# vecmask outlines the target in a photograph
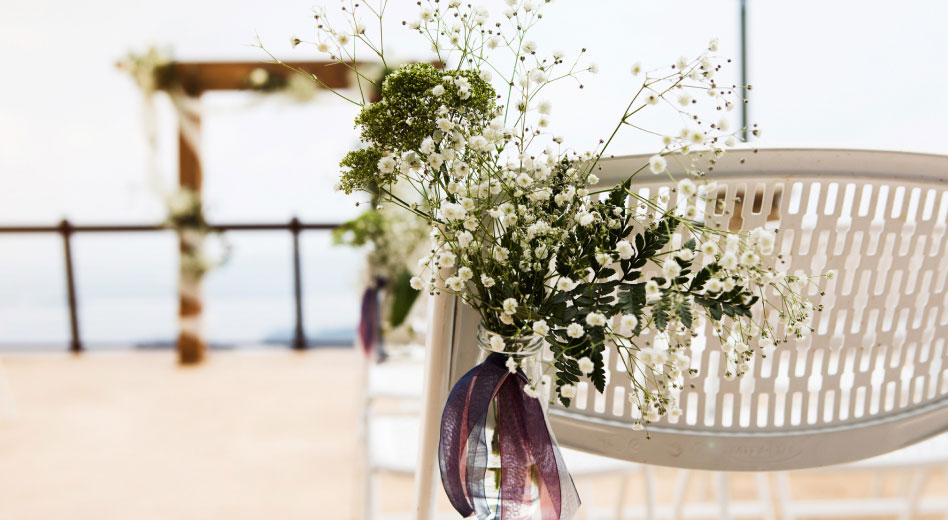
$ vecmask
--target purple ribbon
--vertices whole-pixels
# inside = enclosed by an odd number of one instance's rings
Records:
[[[379,294],[381,283],[377,280],[374,284],[366,288],[362,296],[360,320],[358,328],[359,338],[366,356],[370,357],[375,350],[380,337]]]
[[[451,391],[442,415],[439,459],[443,486],[454,508],[464,517],[486,518],[490,515],[484,482],[487,470],[488,446],[486,435],[486,424],[490,402],[496,398],[497,417],[496,432],[500,448],[500,493],[499,520],[515,520],[536,517],[531,512],[538,501],[541,520],[569,520],[580,506],[578,494],[551,433],[539,400],[526,395],[524,391],[527,379],[523,372],[512,373],[505,367],[506,356],[495,353],[463,376]],[[537,493],[532,489],[535,480]]]

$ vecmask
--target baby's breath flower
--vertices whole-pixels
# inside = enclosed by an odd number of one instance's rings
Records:
[[[506,362],[505,363],[506,367],[511,374],[516,373],[517,371],[518,365],[516,360],[512,357],[508,357]]]
[[[678,182],[678,190],[680,194],[687,198],[690,198],[696,194],[697,188],[693,181],[687,178]]]
[[[440,266],[449,268],[454,266],[456,261],[456,255],[448,251],[447,252],[443,252],[438,255],[438,259],[437,261]]]
[[[420,152],[427,155],[433,153],[435,150],[435,145],[434,140],[430,137],[426,137],[422,142],[419,148]]]
[[[513,298],[508,298],[503,301],[503,305],[504,313],[512,315],[516,313],[517,307],[517,301]]]
[[[596,312],[590,312],[586,317],[586,323],[591,326],[598,327],[604,326],[606,323],[606,317],[602,313]]]
[[[380,172],[385,173],[390,173],[394,172],[396,164],[395,160],[389,156],[385,156],[379,160],[377,165]]]
[[[455,125],[451,120],[442,117],[437,120],[436,123],[438,127],[441,131],[446,132],[450,131],[454,129]]]
[[[576,287],[577,283],[567,277],[560,277],[556,285],[557,290],[563,292],[567,292],[571,291]]]
[[[653,299],[658,297],[662,294],[658,284],[655,280],[650,280],[646,282],[645,289],[647,299]]]
[[[653,174],[659,174],[667,170],[667,161],[663,156],[659,155],[653,155],[649,161],[649,167]]]
[[[694,259],[694,252],[690,249],[682,249],[675,254],[676,258],[687,262]]]
[[[497,334],[490,335],[489,343],[491,348],[495,351],[503,351],[505,347],[505,342],[501,336]]]
[[[458,244],[459,244],[461,248],[467,248],[474,240],[473,234],[469,231],[463,231],[457,235]],[[466,225],[467,221],[466,219],[465,223]]]
[[[568,325],[566,329],[567,335],[572,338],[579,338],[583,336],[585,331],[581,325],[577,323],[573,323]]]
[[[745,266],[752,267],[756,266],[760,262],[760,257],[758,254],[751,251],[746,251],[741,255],[740,260],[740,264]]]
[[[450,277],[445,280],[446,285],[453,291],[459,293],[464,290],[465,286],[464,281],[459,277]]]
[[[443,216],[450,221],[453,220],[463,220],[466,215],[466,210],[459,204],[447,202],[442,204],[441,208]]]
[[[722,255],[719,261],[720,265],[726,269],[733,270],[737,268],[738,264],[738,257],[734,253],[729,251]]]
[[[532,329],[536,335],[543,337],[548,336],[550,328],[545,320],[538,320],[533,323]]]
[[[580,371],[585,375],[590,374],[594,369],[594,364],[592,360],[588,357],[582,357],[577,361]]]
[[[717,293],[722,291],[723,287],[723,283],[719,279],[715,278],[711,278],[705,283],[704,288],[707,292],[712,293]]]

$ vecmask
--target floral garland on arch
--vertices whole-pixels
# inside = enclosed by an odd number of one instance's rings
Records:
[[[573,82],[581,89],[583,75],[597,73],[597,67],[584,61],[585,49],[573,60],[560,51],[549,53],[527,37],[548,1],[510,0],[501,18],[459,1],[422,1],[418,19],[402,23],[428,41],[445,68],[416,63],[399,67],[381,83],[381,102],[371,103],[336,92],[362,108],[355,122],[366,146],[345,155],[340,187],[347,193],[379,191],[381,199],[425,219],[432,230],[433,243],[424,275],[411,279],[415,289],[455,294],[481,314],[480,344],[493,354],[461,379],[451,392],[442,419],[440,454],[443,485],[454,506],[463,516],[521,518],[524,511],[543,511],[543,518],[569,518],[580,504],[536,399],[547,391],[568,407],[582,378],[602,392],[606,380],[603,351],[612,344],[628,371],[631,404],[640,412],[639,430],[663,417],[681,414],[677,397],[691,374],[690,342],[707,320],[726,353],[725,378],[736,378],[748,371],[755,354],[767,355],[780,344],[810,332],[813,314],[819,308],[801,294],[816,276],[787,273],[774,251],[777,230],[761,228],[744,233],[706,226],[702,208],[718,203],[716,185],[704,177],[725,150],[738,144],[738,134],[719,115],[741,103],[738,86],[719,84],[717,74],[730,60],[717,56],[716,40],[697,57],[648,71],[636,63],[631,72],[644,77],[595,150],[576,152],[550,131],[552,106],[542,97],[552,83]],[[342,6],[343,31],[325,11],[316,11],[317,37],[311,44],[348,67],[356,53],[373,52],[384,63],[381,30],[387,1],[377,3],[355,2]],[[668,193],[645,197],[631,189],[631,177],[613,187],[599,188],[598,165],[618,132],[630,129],[656,134],[662,149],[631,176],[649,173],[669,179],[680,203],[670,208]],[[644,129],[639,120],[643,111],[670,107],[685,127],[672,133]],[[552,353],[551,363],[526,355],[541,341]],[[396,184],[410,187],[421,202],[407,202],[390,188]],[[681,163],[688,175],[676,179],[668,172],[668,160]],[[361,17],[377,18],[379,34],[371,35]],[[660,341],[639,340],[645,330]]]
[[[167,198],[168,215],[164,223],[169,228],[174,230],[179,237],[182,245],[181,252],[181,274],[198,282],[210,271],[225,264],[229,258],[232,249],[220,231],[214,229],[206,220],[201,197],[192,190],[180,189]],[[205,245],[209,236],[217,237],[219,244],[214,254],[208,254]]]
[[[223,235],[208,225],[199,192],[188,187],[168,188],[160,167],[155,93],[166,92],[177,115],[180,135],[194,153],[200,157],[201,145],[199,121],[206,108],[194,97],[189,95],[182,86],[182,78],[178,77],[170,51],[153,46],[140,53],[131,51],[119,64],[136,82],[143,94],[142,119],[147,145],[147,171],[149,188],[163,200],[166,211],[165,226],[175,231],[179,238],[180,261],[178,290],[179,298],[179,335],[177,341],[183,362],[194,362],[200,360],[203,343],[201,281],[208,272],[226,263],[231,253],[230,244],[224,240]],[[317,88],[312,82],[296,75],[287,78],[269,73],[266,69],[257,67],[251,70],[243,80],[240,88],[263,94],[283,94],[295,102],[305,102],[314,99]],[[212,236],[217,238],[217,244],[208,244],[206,239]],[[259,102],[256,97],[249,105]]]

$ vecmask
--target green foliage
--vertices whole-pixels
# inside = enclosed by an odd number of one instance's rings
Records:
[[[403,269],[393,281],[387,289],[391,295],[391,304],[388,319],[391,328],[396,328],[402,324],[407,317],[419,294],[420,293],[411,287],[410,282],[412,275],[407,269]]]
[[[371,147],[348,152],[339,165],[347,171],[341,178],[340,183],[341,188],[345,193],[350,194],[355,191],[373,192],[375,186],[392,184],[395,180],[395,173],[383,174],[379,171],[378,164],[383,155],[376,149]]]
[[[373,210],[368,210],[335,228],[332,233],[334,245],[346,245],[357,247],[372,243],[380,237],[384,231],[384,217],[381,212]]]
[[[443,104],[448,110],[452,121],[469,124],[473,127],[487,124],[494,111],[495,90],[474,71],[441,71],[429,64],[417,63],[402,66],[387,76],[382,86],[381,101],[366,107],[356,119],[363,140],[382,150],[403,151],[418,149],[422,140],[435,134],[438,129],[436,122],[439,117],[438,110]],[[458,86],[443,78],[465,78],[470,86],[470,98],[461,99]],[[440,96],[433,96],[432,89],[440,84],[446,91]]]
[[[746,292],[743,287],[738,286],[733,289],[716,295],[695,296],[694,299],[696,303],[706,308],[710,316],[716,320],[720,320],[723,315],[734,318],[738,316],[744,316],[750,318],[752,315],[752,305],[758,301],[758,297]]]
[[[653,306],[652,315],[656,328],[661,331],[664,331],[667,327],[669,316],[669,312],[671,305],[670,294],[666,292],[657,305]]]
[[[427,234],[424,222],[412,215],[393,208],[384,207],[381,211],[374,209],[367,210],[355,218],[341,225],[333,231],[333,240],[335,244],[356,247],[368,246],[367,257],[370,279],[384,281],[383,304],[386,310],[385,319],[393,330],[404,322],[420,292],[411,287],[410,281],[413,276],[408,267],[413,266],[418,255],[416,250],[421,247]]]
[[[417,151],[425,138],[440,135],[437,120],[443,117],[458,125],[469,135],[486,126],[497,111],[495,90],[473,70],[442,71],[429,64],[417,63],[402,66],[386,76],[381,88],[381,101],[365,106],[355,120],[362,139],[368,146],[363,149],[350,152],[341,163],[343,170],[341,186],[346,193],[357,191],[370,191],[375,186],[386,186],[392,184],[397,176],[395,172],[384,174],[379,170],[378,163],[384,152],[398,156],[406,152]],[[469,96],[462,96],[458,78],[467,83]],[[435,96],[431,91],[439,85],[445,89],[443,95]]]
[[[689,287],[689,291],[700,291],[711,277],[720,270],[720,266],[716,263],[711,263],[704,267],[696,273]]]

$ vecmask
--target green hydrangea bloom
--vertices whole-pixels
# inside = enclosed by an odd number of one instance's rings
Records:
[[[402,66],[387,76],[383,84],[379,102],[365,106],[356,119],[356,127],[367,147],[350,153],[340,162],[344,170],[340,185],[347,194],[356,191],[367,191],[373,187],[390,185],[395,179],[396,173],[382,173],[377,166],[384,153],[398,156],[407,151],[417,151],[423,140],[440,132],[437,122],[441,116],[451,120],[461,132],[470,135],[484,128],[497,113],[496,94],[493,88],[474,71],[442,71],[429,64],[417,63]],[[458,83],[466,83],[467,89],[464,93]]]

